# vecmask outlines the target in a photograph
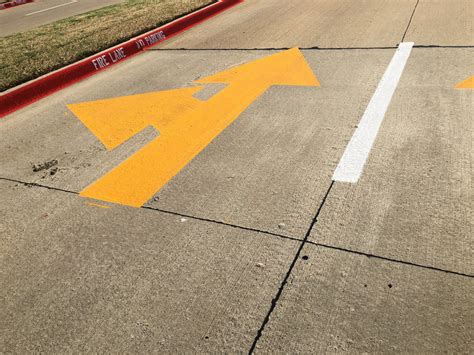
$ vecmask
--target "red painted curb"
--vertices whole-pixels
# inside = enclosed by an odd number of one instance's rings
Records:
[[[0,4],[0,10],[2,10],[25,4],[33,2],[35,0],[15,0],[6,3]]]
[[[215,3],[163,26],[92,56],[75,63],[15,88],[11,89],[0,97],[0,118],[41,99],[57,91],[73,84],[139,53],[148,47],[155,45],[184,31],[244,1],[245,0],[219,0],[219,2]]]

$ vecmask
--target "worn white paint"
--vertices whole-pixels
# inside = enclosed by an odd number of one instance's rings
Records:
[[[66,3],[60,4],[55,6],[40,10],[30,13],[29,13],[24,16],[29,16],[44,12],[51,10],[68,5],[72,4],[77,2],[79,0],[73,0],[71,1]]]
[[[363,171],[366,162],[378,133],[380,127],[390,103],[414,44],[413,42],[405,42],[400,44],[385,72],[361,119],[359,124],[350,141],[334,173],[333,177],[333,181],[356,183],[359,179]]]

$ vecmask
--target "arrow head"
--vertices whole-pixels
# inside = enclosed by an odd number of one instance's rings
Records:
[[[257,82],[268,86],[277,85],[316,86],[320,86],[320,84],[307,63],[303,55],[298,48],[293,48],[288,50],[241,65],[201,79],[196,81],[198,83],[218,83]]]

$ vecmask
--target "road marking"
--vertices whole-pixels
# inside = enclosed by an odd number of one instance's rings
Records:
[[[29,13],[24,16],[29,16],[40,13],[55,9],[61,7],[72,4],[77,2],[79,0],[73,0],[67,3],[60,4],[52,7],[40,10],[30,13]]]
[[[474,89],[474,76],[471,76],[471,77],[463,81],[456,85],[456,88],[461,89]]]
[[[378,133],[380,127],[404,69],[406,63],[413,47],[414,42],[402,42],[399,46],[395,53],[382,78],[363,115],[336,169],[332,178],[334,181],[356,183],[359,179],[363,171],[367,159]]]
[[[150,125],[159,131],[159,136],[107,174],[83,190],[81,196],[114,203],[136,207],[143,205],[242,113],[246,108],[269,88],[274,85],[319,86],[319,83],[298,48],[293,48],[216,74],[196,81],[201,84],[214,83],[227,83],[226,87],[205,102],[192,96],[205,86],[201,86],[156,92],[77,104],[67,106],[110,151]]]
[[[93,203],[88,203],[88,205],[95,207],[103,208],[104,209],[108,209],[112,207],[104,205]]]

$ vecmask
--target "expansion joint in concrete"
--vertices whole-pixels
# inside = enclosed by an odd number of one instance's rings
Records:
[[[322,248],[336,250],[341,252],[365,256],[367,257],[399,264],[408,265],[430,270],[435,271],[443,272],[448,274],[461,276],[465,277],[474,278],[474,275],[464,273],[456,271],[444,269],[433,266],[414,263],[407,261],[396,259],[370,253],[366,253],[361,251],[344,248],[332,245],[315,242],[306,239],[305,243],[311,245]],[[185,218],[193,219],[204,222],[216,224],[228,227],[247,231],[289,240],[302,243],[303,239],[276,233],[261,229],[242,226],[239,225],[207,218],[181,213],[148,206],[143,206],[142,209],[154,211]],[[12,182],[28,187],[36,187],[54,191],[64,192],[69,194],[78,195],[78,192],[63,189],[51,186],[2,177],[0,177],[0,180]],[[322,207],[322,203],[318,210]]]
[[[162,51],[167,52],[180,51],[199,52],[197,51],[210,52],[221,52],[244,51],[282,51],[292,49],[289,47],[260,47],[258,48],[155,48],[147,49],[147,51]],[[334,51],[367,50],[393,50],[398,48],[398,44],[393,46],[384,46],[362,47],[320,47],[316,46],[306,47],[298,47],[302,51]],[[452,49],[465,49],[474,48],[474,45],[449,45],[427,44],[423,44],[419,45],[415,44],[412,48],[423,49],[441,49],[445,48]]]
[[[420,0],[417,0],[417,1],[414,7],[413,11],[411,15],[408,23],[404,33],[402,37],[401,42],[404,42],[405,38],[406,35],[410,26],[416,10]]]
[[[316,242],[308,241],[308,244],[327,249],[336,250],[341,252],[364,256],[393,263],[401,264],[430,270],[439,272],[443,272],[448,274],[466,277],[470,278],[474,278],[474,275],[455,271],[440,268],[432,266],[419,264],[407,261],[386,257],[370,253],[363,252],[355,250],[325,244]]]
[[[300,246],[300,250],[306,244],[312,245],[318,247],[335,250],[346,253],[354,254],[385,261],[395,263],[417,267],[439,272],[471,278],[474,278],[474,275],[440,268],[428,265],[424,265],[378,255],[331,245],[316,242],[308,240],[309,234],[313,228],[317,221],[317,217],[327,198],[329,189],[318,209],[317,214],[310,227],[304,239],[276,233],[261,229],[248,227],[230,223],[207,218],[186,214],[153,207],[146,206],[140,207],[143,209],[150,210],[176,216],[224,226],[241,230],[258,233],[262,235],[271,236],[283,239],[290,240],[301,243]],[[44,189],[77,195],[80,193],[73,191],[36,183],[27,182],[15,179],[0,177],[0,180],[16,183],[28,187],[44,188]],[[331,189],[334,184],[331,184]]]
[[[265,328],[268,323],[271,316],[276,307],[285,287],[292,272],[297,262],[300,257],[301,252],[303,248],[306,244],[310,235],[312,230],[316,224],[321,211],[329,195],[331,190],[334,185],[335,181],[331,181],[331,183],[326,192],[306,233],[304,238],[301,242],[299,247],[287,272],[282,282],[279,287],[277,292],[271,303],[270,308],[267,313],[260,328],[259,329],[249,351],[249,354],[255,353],[254,352],[257,344],[262,335]]]
[[[14,179],[2,177],[0,177],[0,180],[7,181],[15,183],[20,184],[27,187],[35,187],[42,188],[50,190],[68,193],[77,195],[79,193],[72,191],[63,189],[49,186],[37,183],[27,182],[22,181]]]
[[[164,213],[181,217],[188,218],[210,223],[221,225],[228,227],[262,234],[277,237],[282,239],[286,239],[294,241],[301,242],[302,240],[295,237],[288,236],[260,229],[242,226],[212,219],[190,215],[185,214],[157,208],[145,206],[141,208],[145,209],[152,210]]]

